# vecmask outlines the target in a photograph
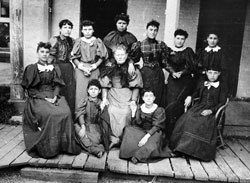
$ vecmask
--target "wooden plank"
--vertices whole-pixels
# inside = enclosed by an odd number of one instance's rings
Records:
[[[202,165],[206,172],[207,172],[209,180],[212,181],[216,181],[227,182],[227,177],[225,175],[214,161],[209,161],[211,162],[201,162]]]
[[[1,124],[0,125],[0,130],[4,129],[6,126],[7,125]]]
[[[2,157],[3,157],[7,154],[17,145],[23,140],[23,135],[24,134],[20,133],[18,135],[7,144],[0,149],[0,159],[2,159]]]
[[[94,156],[89,155],[89,156],[86,163],[85,164],[84,170],[85,168],[85,170],[94,171],[105,171],[105,166],[107,157],[107,153],[106,153],[100,158],[98,158]]]
[[[189,159],[190,164],[192,172],[193,172],[194,178],[196,180],[204,181],[208,181],[208,176],[206,172],[201,164],[201,162],[197,160]]]
[[[96,172],[88,172],[80,170],[75,170],[59,169],[53,168],[55,169],[41,168],[32,168],[29,167],[21,169],[21,173],[22,177],[28,178],[33,180],[37,180],[57,182],[76,182],[93,183],[97,183],[98,181],[98,173]]]
[[[220,168],[228,179],[228,182],[239,182],[239,178],[238,177],[232,170],[228,165],[220,154],[219,152],[216,153],[215,161],[216,163]],[[221,150],[217,150],[219,151]]]
[[[5,128],[1,129],[0,138],[0,139],[4,139],[2,138],[4,137],[9,133],[17,127],[14,126],[6,125]]]
[[[149,170],[148,163],[140,163],[138,162],[137,164],[133,164],[130,160],[128,163],[128,172],[129,174],[142,175],[147,175],[149,174]]]
[[[72,168],[72,164],[76,156],[73,155],[63,154],[59,162],[58,163],[58,167],[61,168],[68,168],[68,169]]]
[[[16,160],[11,163],[11,166],[17,166],[28,165],[30,160],[32,159],[32,157],[28,155],[27,151],[24,151]]]
[[[0,168],[5,168],[10,166],[11,162],[12,162],[19,156],[24,152],[24,147],[23,149],[24,143],[23,141],[21,142],[16,146],[8,153],[0,160]]]
[[[47,160],[46,163],[46,167],[58,167],[58,164],[61,159],[63,156],[64,155],[61,154],[57,155],[57,156]]]
[[[188,163],[187,162],[185,158],[177,157],[179,158],[171,158],[170,161],[172,165],[174,171],[175,177],[175,178],[188,179],[193,179],[193,174]]]
[[[241,183],[242,182],[250,182],[250,172],[249,170],[240,160],[231,150],[230,148],[226,148],[224,149],[220,149],[222,150],[218,151],[219,153],[223,158],[235,174],[239,177]]]
[[[120,173],[122,173],[127,174],[128,172],[128,162],[125,160],[119,159],[119,150],[117,149],[111,149],[113,150],[109,151],[107,162],[108,169],[113,172]]]
[[[242,147],[243,145],[245,149],[249,152],[250,152],[250,141],[249,140],[239,139],[239,141],[242,145]]]
[[[84,166],[86,162],[88,155],[85,153],[83,152],[81,153],[75,157],[75,158],[72,165],[73,168],[77,168],[82,169]]]
[[[174,177],[174,173],[171,167],[171,166],[169,158],[166,158],[162,160],[157,162],[149,163],[148,162],[149,171],[149,175],[156,176],[161,176]]]
[[[45,167],[46,165],[47,159],[41,158],[33,158],[29,161],[29,165],[39,167]]]
[[[4,139],[0,141],[0,148],[8,143],[13,139],[19,134],[23,131],[22,130],[21,126],[16,126],[18,127],[12,128],[12,130],[1,139]]]

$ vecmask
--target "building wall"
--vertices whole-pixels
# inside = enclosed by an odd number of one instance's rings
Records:
[[[200,0],[181,0],[180,3],[180,9],[178,27],[176,28],[180,28],[183,29],[187,31],[189,35],[188,39],[186,41],[185,45],[190,47],[194,50],[195,50],[197,37],[198,27],[199,16],[200,8]]]
[[[53,0],[52,9],[52,30],[51,35],[58,35],[59,33],[59,25],[58,27],[59,22],[63,19],[69,19],[73,24],[74,26],[71,35],[74,38],[78,38],[79,36],[79,32],[80,14],[80,7],[81,0]]]
[[[250,81],[249,77],[250,67],[250,51],[249,53],[250,47],[250,1],[248,1],[247,12],[246,16],[244,34],[243,41],[241,58],[240,65],[239,77],[238,84],[237,92],[236,96],[240,98],[250,98]]]
[[[155,1],[149,0],[128,0],[128,8],[127,12],[130,17],[130,23],[128,27],[128,31],[132,32],[137,38],[139,40],[141,40],[145,39],[145,35],[146,25],[150,20],[154,19],[160,22],[160,27],[157,38],[159,40],[164,40],[165,17],[166,1],[167,0],[159,0]]]
[[[48,39],[48,0],[37,0],[27,1],[25,0],[23,5],[23,40],[24,68],[27,64],[28,65],[37,61],[36,47],[37,47],[38,42],[43,41],[47,41]]]

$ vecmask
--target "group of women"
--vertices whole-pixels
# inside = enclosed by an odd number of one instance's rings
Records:
[[[82,149],[100,158],[104,152],[116,147],[120,147],[120,158],[129,159],[134,163],[144,162],[163,157],[171,157],[182,154],[194,157],[206,161],[213,160],[215,153],[215,142],[216,132],[214,117],[217,108],[225,103],[227,88],[227,79],[226,58],[223,49],[218,46],[218,34],[213,31],[209,32],[207,38],[208,46],[195,54],[191,48],[183,46],[189,34],[181,29],[177,29],[174,34],[174,45],[170,48],[162,41],[156,39],[160,24],[155,19],[146,24],[146,39],[138,42],[134,35],[126,30],[129,23],[129,16],[123,13],[115,16],[116,30],[112,31],[102,40],[94,36],[94,23],[89,20],[83,20],[81,27],[82,37],[75,40],[70,37],[73,26],[72,22],[66,19],[59,22],[60,35],[51,38],[48,43],[39,43],[37,48],[38,62],[30,65],[25,68],[22,85],[27,92],[27,99],[23,115],[23,128],[25,145],[29,154],[33,157],[39,157],[49,158],[61,153],[79,154]],[[199,107],[191,112],[183,114],[190,103],[191,96],[200,97]],[[165,82],[164,69],[169,73],[167,85]],[[185,115],[194,121],[199,119],[200,123],[186,121]],[[216,87],[213,83],[217,83]]]

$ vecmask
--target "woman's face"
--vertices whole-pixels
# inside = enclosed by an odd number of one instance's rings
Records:
[[[84,37],[88,39],[92,37],[94,32],[93,26],[83,26],[82,28],[82,32],[84,36]]]
[[[128,25],[126,21],[122,20],[118,20],[116,23],[117,30],[120,32],[126,31]]]
[[[50,50],[46,48],[40,47],[42,48],[39,48],[38,52],[37,52],[39,60],[46,62],[48,59],[50,52]]]
[[[114,53],[114,57],[117,63],[117,64],[121,65],[121,64],[125,63],[126,60],[128,55],[127,54],[125,50],[119,49],[120,50],[116,50]]]
[[[209,36],[207,38],[207,42],[209,47],[213,47],[217,46],[217,45],[219,41],[218,36],[215,34],[209,34]]]
[[[142,98],[145,104],[150,105],[152,105],[154,103],[155,97],[153,93],[154,92],[145,92]]]
[[[67,24],[65,25],[63,25],[60,29],[60,34],[66,37],[69,37],[72,31],[72,26],[71,26]]]
[[[183,47],[186,39],[184,35],[176,35],[174,39],[174,41],[175,47],[179,48]]]
[[[212,82],[217,81],[218,77],[220,76],[220,72],[219,71],[209,70],[207,71],[206,72],[206,73],[208,80]]]
[[[151,39],[155,39],[158,33],[158,28],[154,26],[150,26],[152,25],[148,26],[147,31],[147,37]]]
[[[91,85],[88,89],[88,93],[91,98],[97,98],[101,91],[97,86],[92,85],[92,87]]]

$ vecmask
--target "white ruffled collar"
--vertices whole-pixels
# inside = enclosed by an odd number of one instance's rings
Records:
[[[42,65],[41,63],[37,63],[37,67],[39,71],[40,72],[44,72],[53,71],[54,67],[55,66],[51,64],[47,65],[48,64]]]
[[[218,52],[221,48],[221,47],[217,45],[217,46],[212,48],[208,46],[205,48],[205,51],[210,52],[212,50],[214,52]]]
[[[176,52],[183,51],[188,47],[184,47],[184,46],[179,48],[174,46],[172,46],[171,49]]]
[[[85,42],[86,43],[90,44],[91,47],[94,43],[96,39],[96,37],[92,36],[91,38],[87,39],[85,37],[81,37],[81,40]]]
[[[142,112],[147,113],[152,113],[153,112],[157,109],[158,105],[156,104],[152,104],[154,105],[150,108],[146,108],[146,105],[144,104],[142,104],[141,107],[140,106]]]

